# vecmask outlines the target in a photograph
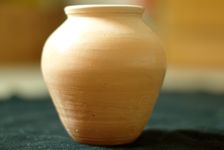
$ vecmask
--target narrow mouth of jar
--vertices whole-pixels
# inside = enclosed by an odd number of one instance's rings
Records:
[[[99,14],[108,13],[125,13],[138,14],[142,14],[144,12],[144,8],[142,6],[136,5],[73,5],[65,7],[65,12],[67,15],[74,14],[78,14],[95,13],[101,13]]]

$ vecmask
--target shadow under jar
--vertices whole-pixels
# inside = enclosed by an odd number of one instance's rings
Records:
[[[143,8],[139,6],[119,5],[84,5],[80,6],[69,6],[64,9],[68,18],[48,39],[44,47],[42,58],[42,72],[52,98],[61,120],[66,130],[74,140],[84,144],[103,145],[115,145],[131,143],[139,137],[143,130],[150,116],[160,90],[165,73],[166,68],[165,55],[156,37],[149,27],[145,25],[142,19]]]

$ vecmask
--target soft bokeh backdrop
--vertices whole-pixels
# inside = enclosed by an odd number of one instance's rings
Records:
[[[175,149],[194,150],[219,150],[224,149],[223,143],[224,139],[224,55],[224,0],[218,0],[212,1],[210,0],[0,0],[0,119],[0,150],[13,149],[42,149],[55,150],[60,149],[105,150],[130,149],[135,150],[144,149],[171,150]],[[146,126],[144,132],[140,138],[132,144],[115,147],[101,147],[79,144],[71,139],[68,135],[60,122],[49,96],[41,74],[40,67],[41,52],[45,41],[49,35],[66,19],[63,8],[67,5],[75,5],[84,4],[138,4],[143,5],[147,8],[144,17],[145,22],[157,33],[163,44],[167,55],[168,68],[167,73],[160,97],[159,97],[150,120]]]
[[[168,67],[167,74],[163,88],[163,91],[172,92],[195,92],[224,93],[224,10],[222,7],[224,4],[223,0],[210,1],[200,0],[150,0],[143,2],[145,0],[53,0],[1,0],[0,3],[0,99],[6,98],[14,95],[18,95],[24,97],[42,97],[48,95],[47,91],[40,72],[40,58],[43,45],[49,34],[63,22],[66,18],[63,9],[66,5],[91,4],[138,4],[145,5],[147,9],[144,19],[158,35],[164,45],[165,50],[167,54]]]

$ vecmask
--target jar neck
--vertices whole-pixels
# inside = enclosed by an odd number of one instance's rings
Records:
[[[139,6],[131,5],[75,5],[71,6],[67,6],[65,9],[65,13],[68,15],[66,16],[125,16],[137,16],[141,17],[142,16],[144,11],[143,7]]]

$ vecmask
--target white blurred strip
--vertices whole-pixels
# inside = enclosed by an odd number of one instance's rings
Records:
[[[28,66],[27,65],[25,66],[8,66],[0,67],[0,99],[6,99],[13,95],[19,96],[26,99],[32,99],[34,96],[35,98],[42,97],[48,95],[47,92],[46,87],[43,81],[39,66],[32,65]]]
[[[13,66],[15,67],[8,66],[0,67],[0,100],[8,99],[10,96],[15,95],[27,99],[32,99],[41,98],[47,96],[48,92],[44,82],[43,81],[40,69],[38,66]],[[163,91],[174,92],[194,92],[196,91],[214,93],[224,93],[224,71],[218,70],[206,70],[192,69],[188,69],[168,68],[167,74],[165,80],[163,87]]]
[[[216,94],[223,93],[224,93],[224,70],[204,69],[197,68],[195,69],[190,69],[172,68],[168,68],[166,76],[164,83],[163,88],[164,91],[179,92],[198,92],[196,91],[203,92],[207,92]]]

